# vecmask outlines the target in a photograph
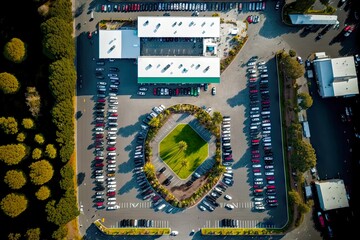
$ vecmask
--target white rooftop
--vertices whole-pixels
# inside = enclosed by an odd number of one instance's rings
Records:
[[[326,25],[330,24],[334,25],[339,23],[337,19],[338,19],[338,16],[336,15],[324,15],[306,14],[289,14],[292,24],[301,25],[315,24],[316,25]]]
[[[316,74],[319,86],[320,95],[323,97],[346,96],[354,95],[355,94],[359,94],[358,82],[355,65],[354,59],[351,55],[350,57],[332,58],[334,59],[326,58],[314,59],[314,67]]]
[[[339,179],[331,179],[333,180],[329,180],[315,183],[319,199],[320,206],[323,211],[327,211],[329,210],[347,207],[349,207],[349,203],[348,200],[345,186],[343,180]]]
[[[197,37],[201,38],[208,37],[220,37],[220,17],[172,17],[168,16],[164,17],[160,17],[138,16],[138,37],[152,37],[156,38],[161,37]]]
[[[140,54],[140,40],[137,35],[137,30],[99,30],[99,59],[107,59],[111,58],[116,59],[130,59],[137,58]]]
[[[211,82],[220,82],[220,59],[217,57],[201,57],[203,56],[196,57],[169,57],[157,56],[159,57],[151,56],[142,56],[138,58],[138,82],[145,82],[150,81],[149,78],[156,82],[175,82],[181,80],[181,82],[202,82],[202,81],[210,83]]]

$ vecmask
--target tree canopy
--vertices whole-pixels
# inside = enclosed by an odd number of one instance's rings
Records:
[[[62,18],[58,17],[52,17],[42,23],[40,27],[44,35],[51,34],[60,35],[64,34],[71,35],[73,30],[73,29],[72,25],[63,20]]]
[[[0,120],[0,127],[4,132],[6,134],[16,134],[18,131],[18,124],[15,118],[13,117],[1,117]]]
[[[49,78],[50,82],[49,83],[50,89],[55,97],[56,101],[60,101],[73,98],[72,97],[75,95],[74,88],[76,80],[76,73],[73,62],[69,59],[64,59],[64,58],[59,60],[52,63],[49,67]]]
[[[300,101],[299,105],[301,108],[306,110],[307,109],[311,107],[313,103],[313,100],[311,96],[307,93],[299,93],[298,96],[301,99],[301,103]]]
[[[18,133],[16,140],[19,142],[24,142],[24,141],[26,138],[26,134],[23,132],[19,132],[21,133]]]
[[[18,216],[19,215],[24,211],[25,211],[27,207],[28,201],[25,196],[17,193],[11,193],[7,195],[0,201],[1,208],[5,214],[13,218]]]
[[[49,144],[46,146],[46,150],[45,152],[47,157],[52,158],[50,159],[54,159],[57,155],[57,150],[53,144]]]
[[[304,172],[313,167],[316,165],[317,158],[316,157],[315,151],[311,144],[306,141],[300,140],[295,144],[293,146],[293,153],[291,157],[291,163],[293,168],[301,172]]]
[[[19,189],[23,187],[26,183],[26,177],[23,171],[19,170],[11,170],[7,171],[5,176],[4,178],[4,182],[12,189]]]
[[[34,138],[35,142],[36,142],[41,145],[44,144],[45,140],[42,134],[36,134]]]
[[[32,183],[36,185],[42,185],[50,180],[53,176],[54,171],[52,165],[46,160],[41,160],[33,163],[29,166],[30,170],[30,171],[29,175]]]
[[[32,153],[32,158],[36,160],[40,159],[42,156],[42,150],[38,148],[35,148]]]
[[[41,200],[45,200],[49,198],[51,193],[50,189],[48,188],[50,187],[45,186],[41,186],[37,192],[36,191],[35,195],[37,198],[37,199]]]
[[[26,239],[29,240],[39,240],[40,238],[40,228],[34,228],[32,229],[28,229],[25,234]]]
[[[283,53],[281,57],[281,64],[284,70],[287,77],[293,80],[294,80],[304,75],[305,71],[302,65],[295,59],[291,57],[287,54],[285,53]]]
[[[43,45],[45,55],[49,57],[52,60],[60,59],[63,58],[74,59],[75,53],[75,43],[71,35],[64,34],[60,35],[52,34],[48,34],[44,36]]]
[[[66,0],[57,0],[52,3],[50,10],[50,16],[54,16],[59,17],[65,20],[65,21],[69,23],[73,21],[72,7],[71,2],[70,2]]]
[[[35,124],[34,126],[34,121],[30,118],[25,118],[22,120],[22,124],[25,129],[30,129],[34,128]]]
[[[27,153],[27,150],[25,145],[23,144],[8,144],[10,145],[6,145],[0,146],[0,159],[8,165],[15,165],[19,163],[20,161],[24,159]]]
[[[5,58],[15,63],[20,63],[24,61],[26,57],[26,47],[23,41],[22,41],[18,38],[12,38],[10,41],[5,44],[3,53]]]
[[[0,74],[0,90],[3,91],[4,94],[13,94],[17,92],[20,88],[20,85],[16,77],[13,75],[9,73],[5,72],[1,73]]]

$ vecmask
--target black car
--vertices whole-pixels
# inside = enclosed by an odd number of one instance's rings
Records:
[[[109,70],[114,72],[118,72],[120,70],[116,67],[110,67]]]
[[[165,172],[166,168],[167,167],[162,167],[159,171],[159,173],[161,173]]]
[[[104,188],[106,187],[102,186],[99,185],[95,187],[94,190],[97,191],[102,191],[106,189]]]
[[[103,202],[106,200],[103,198],[98,198],[94,199],[94,202]]]

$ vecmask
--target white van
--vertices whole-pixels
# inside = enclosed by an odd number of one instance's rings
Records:
[[[270,127],[271,125],[271,123],[264,123],[263,122],[262,127]]]
[[[268,111],[264,111],[260,113],[263,115],[268,115],[272,112]]]
[[[111,156],[116,156],[116,152],[109,152],[108,155]]]
[[[94,19],[94,11],[91,11],[90,20],[91,21],[95,20]]]
[[[116,140],[116,137],[108,137],[109,140]]]

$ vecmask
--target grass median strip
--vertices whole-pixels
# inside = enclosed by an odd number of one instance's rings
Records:
[[[169,235],[172,229],[168,228],[108,228],[103,225],[99,219],[94,222],[94,223],[100,231],[107,235]]]

